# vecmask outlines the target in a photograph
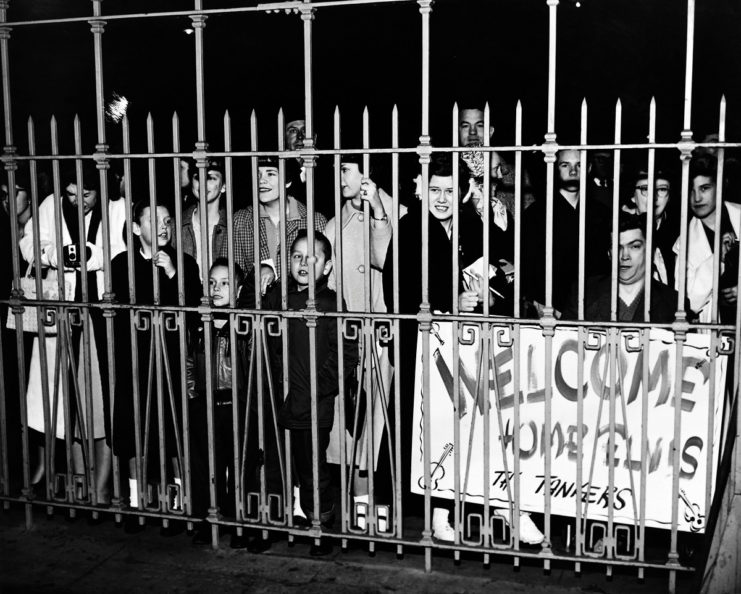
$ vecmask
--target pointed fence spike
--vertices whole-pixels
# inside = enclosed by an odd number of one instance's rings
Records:
[[[177,113],[177,111],[173,111],[172,121],[174,125],[179,123],[179,117]],[[124,117],[126,117],[125,115]]]
[[[278,145],[278,150],[281,151],[285,150],[285,130],[286,130],[283,111],[280,107],[277,116],[277,123]]]
[[[581,105],[581,117],[580,121],[581,133],[580,140],[581,144],[587,144],[588,120],[588,105],[586,99],[587,98],[583,98]]]
[[[490,109],[488,101],[484,105],[484,146],[490,146],[491,139],[488,131],[489,131],[491,126],[491,122]],[[485,166],[489,167],[488,166],[489,161],[488,157],[491,153],[485,153]]]
[[[339,108],[336,104],[333,119],[333,135],[334,147],[332,148],[339,149],[340,147],[340,113]],[[340,155],[335,155],[335,158],[339,164]]]

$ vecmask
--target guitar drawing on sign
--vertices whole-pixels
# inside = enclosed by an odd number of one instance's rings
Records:
[[[431,463],[430,479],[432,484],[431,489],[437,489],[440,481],[445,475],[445,470],[443,466],[443,463],[453,450],[453,443],[447,443],[444,447],[443,451],[439,459],[435,462]],[[424,476],[421,476],[418,480],[418,484],[421,489],[425,489]]]
[[[684,518],[690,525],[690,532],[698,532],[705,528],[705,515],[700,513],[700,506],[696,503],[691,503],[683,489],[680,489],[679,498],[684,502],[685,506]]]

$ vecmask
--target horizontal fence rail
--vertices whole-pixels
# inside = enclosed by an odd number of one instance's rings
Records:
[[[334,108],[331,149],[313,145],[312,11],[366,2],[288,2],[206,11],[198,0],[191,11],[104,16],[98,0],[90,17],[8,22],[8,2],[0,3],[0,47],[4,104],[8,263],[0,339],[0,500],[24,505],[29,526],[33,507],[112,514],[132,533],[155,521],[172,533],[185,521],[199,541],[219,547],[219,534],[230,532],[233,546],[265,550],[276,535],[308,536],[319,554],[331,542],[365,541],[369,547],[422,548],[429,571],[434,552],[475,553],[488,565],[493,555],[538,561],[548,571],[554,562],[600,564],[610,576],[616,567],[667,571],[669,592],[677,588],[677,576],[697,570],[697,552],[708,544],[724,461],[735,446],[738,364],[739,207],[730,200],[740,143],[726,138],[727,99],[719,101],[717,138],[695,142],[690,122],[694,1],[688,2],[685,114],[680,141],[656,142],[657,103],[651,100],[645,143],[623,143],[623,105],[616,101],[612,142],[588,144],[589,104],[582,102],[578,144],[560,144],[555,130],[557,1],[549,0],[548,119],[543,144],[523,145],[523,120],[535,116],[516,103],[514,144],[499,144],[488,133],[493,116],[489,104],[477,106],[485,134],[469,144],[461,124],[471,106],[453,105],[450,146],[438,146],[429,129],[431,1],[418,1],[422,29],[420,113]],[[304,144],[291,145],[283,110],[274,118],[250,114],[248,130],[234,128],[230,112],[224,112],[222,139],[206,138],[204,35],[207,15],[279,10],[299,15],[304,23]],[[194,28],[197,132],[194,151],[181,145],[181,118],[105,121],[103,43],[106,20],[190,16]],[[8,47],[13,27],[89,22],[95,43],[96,145],[83,147],[83,118],[74,117],[71,138],[61,138],[56,117],[43,126],[29,116],[23,143],[14,139]],[[400,119],[421,116],[419,145],[400,147]],[[362,141],[348,147],[347,123],[362,123]],[[628,174],[622,165],[637,152],[643,173]],[[146,152],[131,150],[133,130],[146,135]],[[592,175],[600,153],[606,161],[602,178]],[[419,156],[411,170],[399,160],[407,153]],[[374,146],[374,138],[390,132],[390,146]],[[257,140],[273,136],[269,151]],[[50,153],[36,152],[41,137]],[[415,178],[417,196],[404,184]],[[234,150],[236,138],[250,150]]]

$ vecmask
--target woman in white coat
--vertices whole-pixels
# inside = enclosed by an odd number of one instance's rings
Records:
[[[45,337],[46,369],[42,371],[41,358],[42,346],[38,337],[34,341],[26,395],[28,427],[56,438],[71,437],[72,442],[73,473],[89,476],[85,471],[94,460],[95,467],[93,503],[109,502],[108,481],[110,474],[110,448],[108,443],[109,409],[107,398],[107,343],[101,310],[90,310],[88,322],[90,341],[89,363],[84,357],[82,324],[58,324],[59,334]],[[19,246],[23,257],[38,273],[55,276],[60,273],[64,275],[66,286],[64,300],[82,302],[82,275],[86,274],[88,285],[88,302],[98,302],[104,291],[104,246],[98,171],[91,161],[83,165],[82,188],[78,188],[76,170],[72,164],[61,176],[62,197],[56,199],[53,193],[42,201],[38,209],[38,221],[28,220]],[[108,202],[111,258],[125,249],[122,234],[125,217],[124,200]],[[80,233],[78,203],[81,199],[85,229]],[[91,432],[95,442],[94,452],[85,452]],[[39,265],[34,264],[36,242],[40,253]],[[82,269],[82,250],[87,255],[86,270]],[[61,240],[57,237],[57,218],[61,226],[62,234]],[[92,407],[92,418],[88,418],[88,402]],[[90,392],[86,390],[86,376],[90,381]],[[65,419],[69,419],[73,430],[65,426]],[[66,370],[61,366],[66,356],[68,364]],[[65,354],[65,345],[72,347]],[[77,498],[86,496],[78,491]]]
[[[348,312],[364,312],[369,302],[370,312],[379,313],[386,312],[382,283],[382,272],[387,250],[394,231],[391,224],[393,199],[362,173],[360,166],[362,157],[358,155],[343,155],[341,165],[341,191],[345,202],[340,212],[342,249],[342,293]],[[341,443],[346,442],[347,462],[354,470],[353,489],[359,526],[364,528],[363,505],[368,503],[368,480],[365,471],[370,471],[368,439],[372,440],[372,459],[376,468],[390,399],[390,390],[393,373],[388,346],[377,340],[374,344],[375,352],[365,352],[365,360],[361,360],[362,374],[358,375],[365,387],[366,360],[371,357],[372,381],[372,423],[367,423],[365,403],[360,400],[357,427],[351,427],[356,419],[348,419],[345,438],[340,437],[339,407],[335,405],[335,417],[327,456],[330,463],[339,463]],[[336,253],[338,219],[334,217],[328,223],[325,232]],[[364,244],[364,229],[368,226],[370,270],[366,271],[366,248]],[[336,269],[341,266],[335,255],[335,266],[330,274],[329,285],[336,290]],[[364,220],[363,208],[367,201],[369,220]],[[369,273],[370,292],[366,297],[366,277]],[[407,209],[402,206],[402,215]],[[345,370],[346,375],[354,370]]]

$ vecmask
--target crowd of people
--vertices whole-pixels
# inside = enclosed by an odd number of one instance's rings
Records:
[[[194,542],[210,543],[211,467],[219,511],[229,518],[248,508],[244,494],[261,491],[279,496],[278,516],[290,506],[295,520],[332,526],[337,510],[331,467],[344,460],[350,470],[351,524],[364,529],[371,499],[382,500],[394,484],[409,497],[414,381],[418,328],[416,320],[402,320],[399,335],[355,332],[339,317],[323,314],[309,321],[290,315],[281,331],[231,328],[237,319],[221,308],[332,312],[417,313],[421,307],[424,262],[428,262],[427,301],[432,312],[513,316],[515,280],[521,286],[522,303],[516,304],[523,319],[552,314],[563,321],[579,319],[580,213],[585,208],[583,320],[610,322],[613,293],[617,291],[616,321],[669,323],[678,309],[681,190],[669,169],[624,171],[615,254],[612,250],[614,178],[610,152],[589,153],[588,171],[581,171],[581,152],[561,149],[556,156],[551,241],[548,245],[546,198],[537,192],[526,169],[516,170],[503,154],[481,150],[486,134],[483,111],[474,108],[460,110],[459,143],[470,151],[434,154],[426,183],[417,177],[418,197],[426,187],[429,209],[413,198],[398,206],[360,155],[342,154],[339,173],[342,207],[336,213],[325,199],[310,217],[306,205],[305,172],[299,161],[287,160],[285,177],[275,157],[259,157],[256,200],[226,217],[227,178],[222,160],[183,167],[183,209],[176,209],[171,196],[134,196],[107,201],[104,218],[98,172],[90,162],[61,171],[61,197],[52,192],[38,204],[37,218],[31,217],[29,172],[21,167],[15,173],[15,206],[10,209],[8,182],[2,186],[6,254],[20,253],[21,277],[63,287],[65,300],[98,304],[105,295],[105,270],[109,270],[114,300],[134,307],[115,311],[111,346],[102,307],[82,308],[83,323],[67,323],[63,315],[44,335],[24,333],[25,362],[14,361],[16,314],[4,307],[6,402],[17,397],[10,386],[19,365],[27,384],[14,389],[25,401],[26,418],[16,417],[16,429],[23,423],[33,434],[31,485],[42,484],[55,455],[47,450],[56,438],[71,441],[71,472],[82,474],[92,467],[93,502],[106,505],[111,500],[111,457],[117,455],[130,480],[122,487],[130,508],[183,505],[185,449],[190,449],[190,513],[200,520]],[[726,191],[718,217],[717,157],[707,149],[693,155],[690,172],[685,309],[691,321],[713,322],[714,276],[718,271],[719,322],[735,323],[740,208]],[[434,536],[444,542],[455,539],[445,508],[439,507],[433,515]],[[286,127],[287,150],[302,148],[304,120],[291,120]],[[544,537],[525,514],[520,520],[521,541],[537,545]],[[231,545],[261,552],[271,545],[261,534],[249,541],[235,532]],[[210,314],[172,314],[153,307],[196,306],[209,303]],[[401,427],[401,468],[394,468],[391,443],[397,422]],[[4,258],[3,299],[11,297],[12,258]],[[394,380],[400,383],[399,419],[391,405]],[[515,249],[515,214],[521,216],[522,244]],[[644,301],[647,266],[651,272],[648,318]],[[546,252],[551,254],[552,287],[546,287]],[[393,339],[399,342],[400,369],[393,369]],[[177,485],[175,502],[162,495],[171,481]],[[454,187],[453,159],[460,158],[459,188]],[[652,221],[652,253],[647,253],[647,219]],[[515,179],[521,180],[520,210],[515,207]],[[315,194],[335,195],[332,187],[316,187]],[[377,473],[374,493],[369,493],[369,473]],[[344,394],[345,420],[340,419],[339,393]],[[617,284],[610,277],[613,258],[617,260]],[[134,517],[126,526],[134,532],[141,526]],[[517,253],[521,277],[513,278]],[[312,545],[314,554],[326,552],[326,546]],[[148,484],[160,484],[153,498]],[[720,255],[713,253],[718,232]]]

